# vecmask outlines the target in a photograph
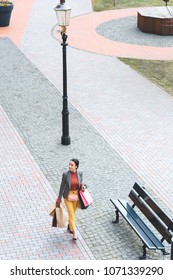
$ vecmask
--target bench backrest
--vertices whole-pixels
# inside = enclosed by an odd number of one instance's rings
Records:
[[[144,188],[141,188],[136,182],[133,187],[133,188],[129,194],[129,196],[133,202],[135,206],[137,206],[140,210],[163,237],[168,243],[171,243],[171,239],[173,235],[170,231],[172,231],[173,233],[173,222],[167,215],[158,205],[147,193]]]

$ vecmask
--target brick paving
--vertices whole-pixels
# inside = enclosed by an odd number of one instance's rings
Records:
[[[70,46],[87,51],[115,57],[122,57],[143,59],[160,60],[173,60],[173,55],[172,48],[168,47],[159,47],[157,46],[153,47],[145,45],[129,44],[124,42],[114,41],[108,39],[100,35],[96,32],[96,28],[104,22],[133,16],[137,16],[138,8],[130,8],[132,9],[127,9],[107,11],[95,13],[86,14],[80,17],[72,18],[68,29],[69,41]],[[60,38],[57,34],[57,27],[54,30],[54,36],[60,40]],[[121,29],[119,32],[123,32]],[[146,40],[147,42],[147,35]],[[79,27],[80,25],[80,31]],[[151,36],[151,34],[148,35]]]
[[[55,200],[56,195],[29,151],[18,133],[0,105],[0,134],[1,174],[0,193],[1,199],[0,222],[1,226],[0,241],[0,259],[35,259],[92,259],[95,258],[79,233],[79,242],[74,242],[66,229],[59,229],[50,227],[52,218],[48,214],[50,207]]]
[[[61,118],[58,113],[61,109],[61,95],[62,89],[61,66],[62,52],[60,44],[54,37],[56,20],[53,9],[58,2],[52,0],[52,9],[47,9],[47,0],[35,0],[31,14],[26,14],[22,29],[16,38],[14,24],[7,28],[7,34],[19,48],[22,53],[7,39],[1,39],[1,48],[8,49],[8,57],[1,51],[1,61],[6,67],[6,71],[1,79],[1,122],[2,154],[4,158],[1,175],[2,179],[1,191],[4,196],[5,201],[1,203],[1,225],[6,224],[5,212],[13,194],[13,199],[15,203],[9,211],[15,213],[15,227],[11,222],[8,231],[5,226],[1,234],[1,259],[51,259],[137,259],[141,249],[141,243],[122,219],[118,227],[113,226],[111,221],[114,210],[109,200],[113,193],[119,196],[126,197],[133,183],[137,181],[148,189],[171,215],[173,211],[172,206],[173,195],[172,188],[172,150],[171,146],[172,134],[171,118],[172,114],[172,97],[130,69],[114,57],[105,55],[103,43],[105,39],[97,36],[97,49],[87,50],[82,47],[94,44],[96,34],[89,28],[90,37],[82,36],[80,51],[76,45],[77,39],[73,34],[87,34],[90,19],[94,27],[108,19],[103,17],[107,12],[94,15],[91,9],[91,2],[86,0],[78,5],[77,1],[67,1],[72,8],[72,25],[75,31],[69,29],[68,66],[68,84],[70,115],[70,131],[72,142],[70,146],[64,147],[59,144],[61,133]],[[85,180],[94,198],[94,205],[86,211],[79,211],[77,218],[79,237],[78,243],[73,243],[65,230],[53,230],[50,225],[50,218],[47,214],[49,204],[53,201],[59,186],[61,173],[66,167],[72,155],[79,157]],[[159,252],[149,252],[148,259],[163,259]],[[22,217],[24,212],[30,222],[26,224]],[[131,45],[124,48],[129,52],[134,50]],[[115,50],[115,45],[111,42],[110,46]],[[0,31],[1,38],[6,34]],[[38,208],[42,213],[35,213]],[[122,12],[127,16],[127,10]],[[18,153],[13,153],[16,147]],[[30,200],[26,201],[26,195]],[[39,11],[43,12],[38,16]]]
[[[26,0],[22,0],[22,2],[18,0],[13,2],[14,3],[14,7],[12,12],[12,16],[10,21],[10,25],[6,27],[0,28],[0,37],[10,37],[16,45],[19,45],[21,40],[21,38],[25,29],[35,1],[36,0],[29,0],[31,1]]]

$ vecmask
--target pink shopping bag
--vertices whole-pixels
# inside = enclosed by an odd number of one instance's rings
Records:
[[[93,200],[93,199],[87,189],[83,190],[85,191],[81,190],[80,191],[80,196],[84,205],[84,206],[88,206],[92,204]]]

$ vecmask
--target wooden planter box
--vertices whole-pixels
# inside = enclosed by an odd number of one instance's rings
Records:
[[[149,33],[161,35],[173,35],[173,18],[171,17],[171,13],[173,16],[173,8],[171,7],[170,7],[167,9],[166,7],[152,7],[148,8],[140,9],[137,13],[137,26],[141,31],[145,33]],[[168,10],[168,9],[170,10],[170,14]]]

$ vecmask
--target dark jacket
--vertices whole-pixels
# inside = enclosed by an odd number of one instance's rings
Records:
[[[62,176],[62,179],[60,187],[59,194],[58,198],[61,199],[63,196],[63,198],[67,198],[70,190],[71,188],[71,176],[70,171],[66,171],[68,172],[64,172]],[[78,189],[80,189],[80,187],[83,182],[83,173],[79,171],[77,171],[78,185]]]

